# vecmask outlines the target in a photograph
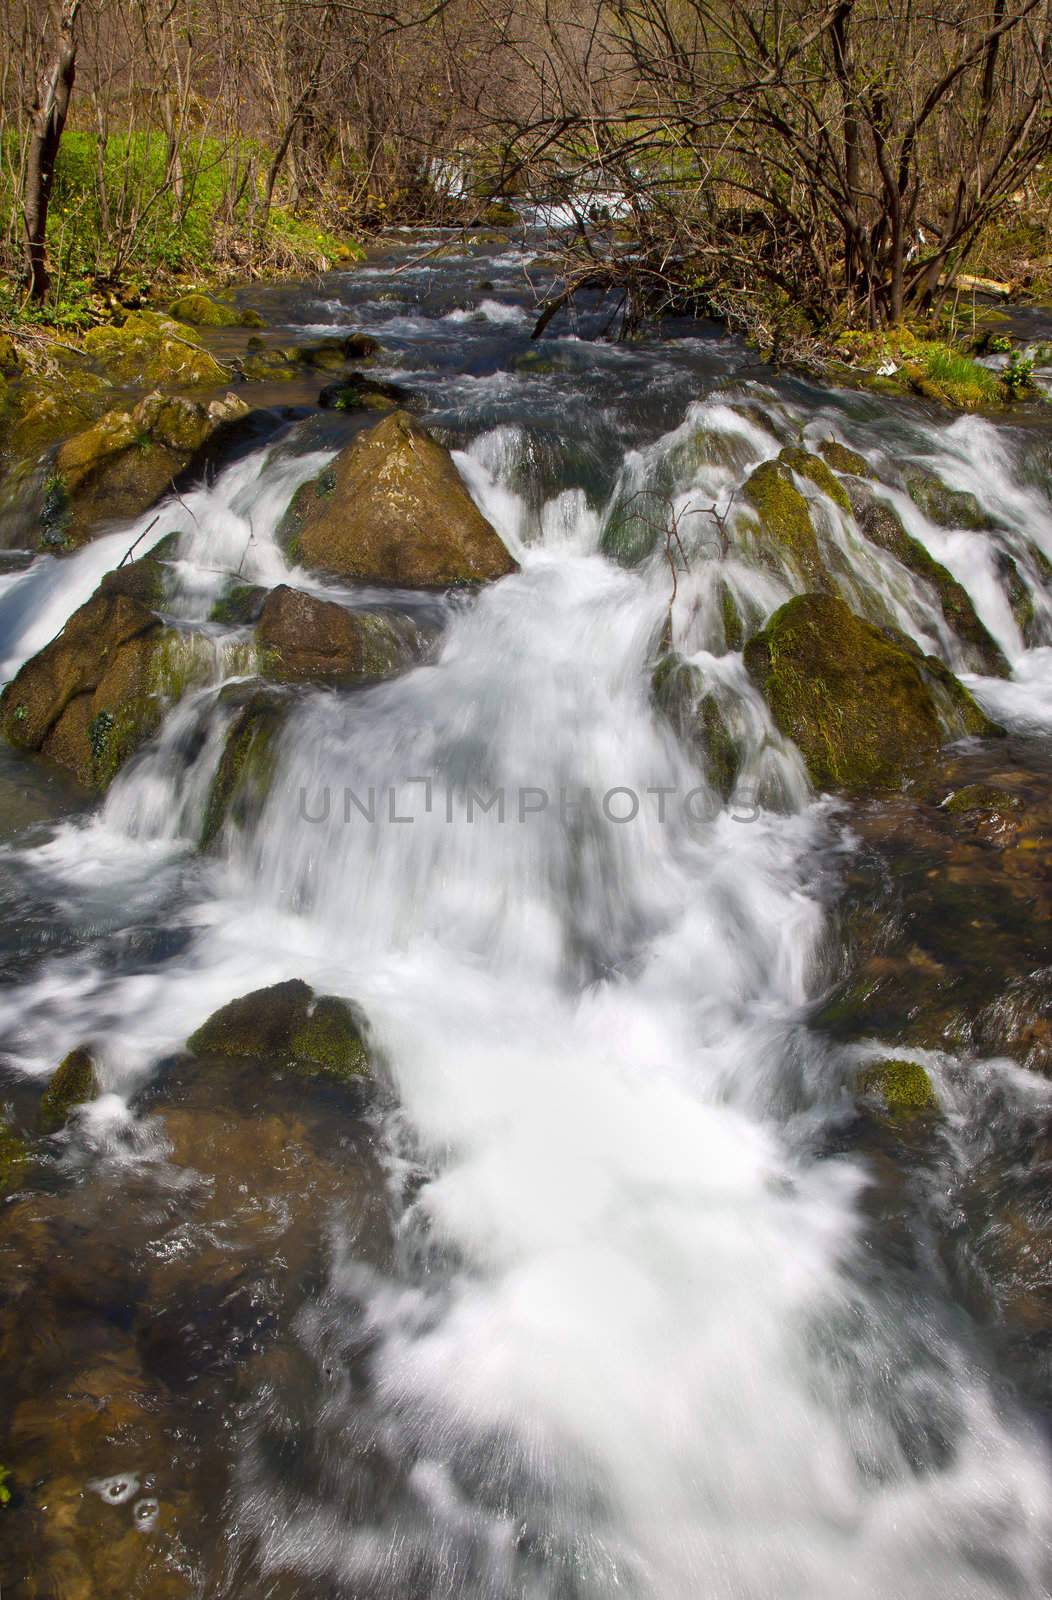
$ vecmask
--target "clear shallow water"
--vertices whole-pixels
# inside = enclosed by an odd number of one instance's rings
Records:
[[[215,629],[216,681],[173,712],[159,738],[119,777],[103,806],[4,847],[1,882],[12,928],[50,925],[52,945],[13,951],[0,1017],[13,1073],[39,1076],[84,1038],[99,1051],[108,1092],[67,1141],[73,1183],[133,1167],[139,1186],[171,1181],[162,1084],[172,1053],[219,1003],[292,975],[357,1001],[370,1017],[382,1089],[369,1120],[390,1236],[383,1249],[362,1249],[358,1181],[326,1190],[319,1259],[282,1287],[282,1344],[296,1359],[262,1378],[240,1354],[238,1403],[208,1449],[230,1463],[213,1543],[186,1592],[599,1600],[1039,1596],[1048,1591],[1051,1471],[1040,1418],[1014,1396],[930,1255],[909,1264],[870,1227],[871,1157],[836,1143],[850,1112],[854,1054],[833,1048],[807,1026],[837,932],[829,875],[851,846],[830,803],[817,799],[719,632],[717,579],[765,615],[793,588],[737,550],[718,562],[708,504],[723,512],[745,475],[800,426],[811,444],[836,436],[866,454],[913,534],[961,580],[1014,667],[1012,682],[968,678],[985,705],[1023,733],[1052,719],[1049,646],[1026,649],[997,572],[996,551],[1010,552],[1048,619],[1032,545],[1052,558],[1052,507],[1026,431],[771,379],[737,346],[697,336],[618,349],[574,337],[542,340],[533,372],[520,261],[511,253],[333,277],[318,300],[281,286],[258,300],[290,330],[366,327],[390,351],[379,371],[423,393],[471,491],[521,561],[523,571],[472,599],[428,602],[445,631],[429,662],[400,679],[357,694],[308,693],[289,722],[263,817],[207,860],[193,851],[228,715],[219,691],[240,639]],[[185,627],[201,626],[228,573],[340,592],[288,567],[272,536],[287,499],[340,442],[340,419],[303,424],[165,512],[164,528],[181,532],[170,607]],[[846,597],[966,672],[969,659],[922,583],[860,539],[851,519],[814,490],[819,539]],[[745,754],[729,805],[652,707],[649,674],[665,627],[729,710]],[[0,617],[8,670],[50,637],[137,535],[130,527],[59,565],[46,558],[4,581]],[[1043,1114],[1045,1083],[995,1061],[966,1088],[939,1054],[926,1056],[958,1143],[932,1186],[973,1160],[977,1129]],[[654,487],[683,519],[687,560],[669,617],[670,571],[662,554],[627,573],[598,552],[616,501]],[[992,534],[936,528],[895,485],[906,462],[925,462],[997,516]],[[916,1201],[910,1225],[922,1238],[937,1210],[930,1194]],[[699,432],[720,448],[683,450]]]

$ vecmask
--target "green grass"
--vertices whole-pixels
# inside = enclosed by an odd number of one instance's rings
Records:
[[[220,275],[236,244],[239,269],[243,270],[250,238],[260,260],[277,269],[316,270],[354,251],[317,221],[274,206],[262,238],[255,231],[262,180],[270,156],[264,148],[246,139],[235,146],[213,138],[188,139],[182,153],[182,182],[179,194],[172,180],[165,135],[153,130],[109,135],[101,149],[97,133],[72,128],[62,137],[46,234],[53,286],[48,305],[40,312],[22,306],[20,286],[11,279],[0,281],[0,316],[44,321],[53,326],[76,328],[92,321],[91,296],[107,282],[125,292],[146,291],[158,283],[190,278],[203,282]],[[13,198],[3,187],[15,161],[0,161],[0,214],[12,215]]]
[[[947,345],[933,344],[920,349],[920,365],[926,378],[949,392],[974,395],[981,400],[996,404],[1005,400],[1004,391],[998,375],[977,362],[970,356]]]

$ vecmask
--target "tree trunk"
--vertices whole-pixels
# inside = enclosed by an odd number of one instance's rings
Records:
[[[77,50],[74,27],[81,0],[62,0],[55,50],[42,76],[32,114],[33,129],[27,159],[24,210],[27,250],[27,278],[31,299],[39,303],[46,298],[50,285],[46,249],[46,228],[53,183],[55,163],[66,119],[75,76]]]

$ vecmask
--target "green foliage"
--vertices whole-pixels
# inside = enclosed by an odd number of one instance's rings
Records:
[[[1015,396],[1032,387],[1034,368],[1034,359],[1023,355],[1018,351],[1014,351],[1000,376],[1001,381],[1011,394]]]
[[[212,277],[225,252],[235,246],[242,263],[249,243],[258,257],[280,267],[320,269],[333,261],[350,259],[359,252],[313,221],[273,207],[266,230],[257,231],[258,209],[269,152],[253,141],[243,140],[234,146],[215,138],[190,138],[181,151],[181,184],[174,183],[166,137],[154,129],[108,135],[101,150],[97,132],[69,128],[60,143],[46,241],[54,286],[44,308],[24,305],[21,286],[13,276],[0,283],[0,316],[76,330],[96,320],[90,300],[102,284],[119,284],[123,291],[146,294],[159,282],[180,277]],[[0,154],[0,206],[7,215],[18,211],[11,185],[18,168],[15,149],[3,149]]]

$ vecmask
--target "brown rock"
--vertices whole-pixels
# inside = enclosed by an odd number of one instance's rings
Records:
[[[419,654],[420,638],[411,621],[397,613],[355,612],[282,584],[271,592],[263,606],[255,634],[270,675],[284,681],[324,678],[382,678],[397,672]]]
[[[282,527],[294,558],[319,569],[366,581],[412,587],[434,587],[490,581],[518,570],[500,537],[471,500],[449,452],[402,410],[356,438],[318,479],[302,487],[294,498]]]

